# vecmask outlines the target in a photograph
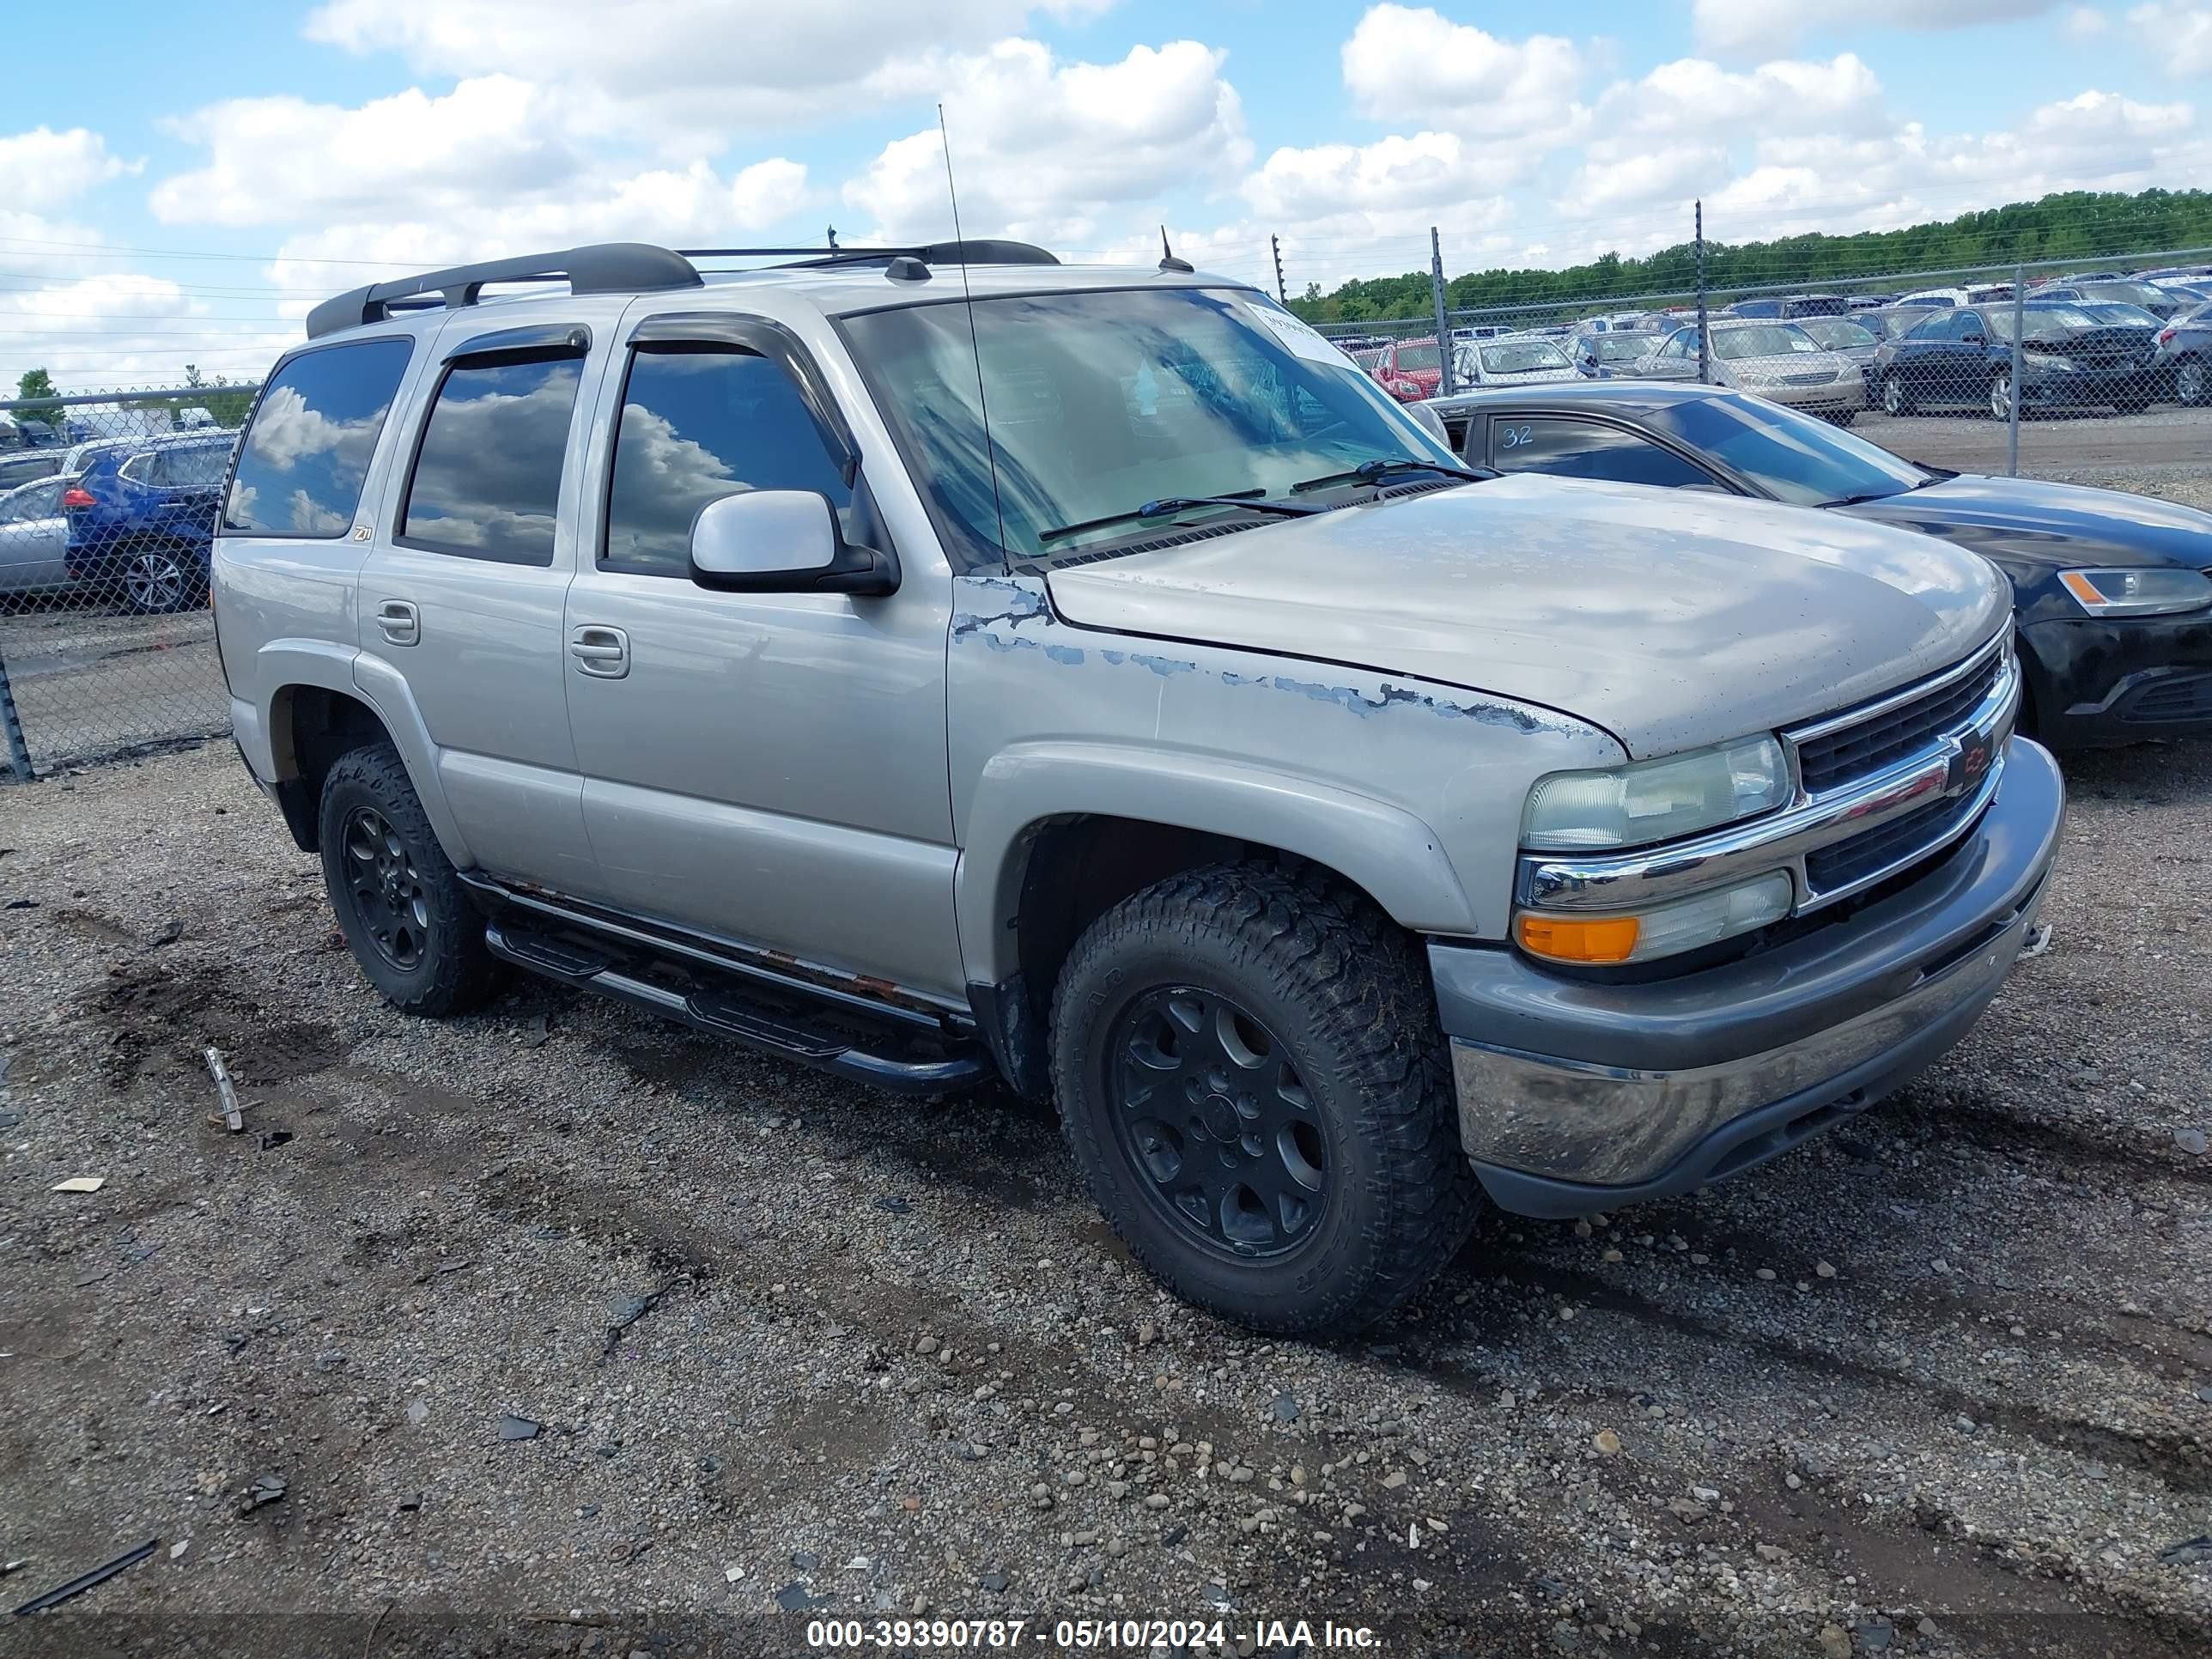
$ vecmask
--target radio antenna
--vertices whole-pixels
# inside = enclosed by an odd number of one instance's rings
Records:
[[[945,116],[941,100],[937,106],[955,234],[955,248],[958,259],[975,371],[980,412],[990,475],[999,544],[1011,562],[1014,551],[1007,546],[1002,501],[995,459],[995,446],[989,431],[987,392],[967,265],[964,234],[961,228]]]

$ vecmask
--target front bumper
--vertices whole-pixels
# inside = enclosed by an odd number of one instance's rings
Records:
[[[2147,738],[2212,734],[2212,613],[2200,611],[2177,616],[2124,618],[2059,618],[2025,624],[2021,629],[2021,658],[2036,710],[2038,736],[2055,749],[2073,750],[2140,742]]]
[[[1997,793],[1973,832],[1924,874],[1846,919],[1734,963],[1645,983],[1601,982],[1553,973],[1505,949],[1431,944],[1429,952],[1443,1029],[1450,1037],[1462,1144],[1489,1195],[1505,1210],[1537,1216],[1572,1216],[1681,1193],[1757,1164],[1900,1086],[1956,1043],[1996,994],[2031,925],[2054,858],[2064,808],[2057,766],[2039,745],[2013,738]]]

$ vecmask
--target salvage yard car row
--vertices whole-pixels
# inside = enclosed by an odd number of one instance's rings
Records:
[[[2212,280],[2191,273],[2144,280],[2094,276],[2039,283],[2016,302],[2011,284],[1983,284],[1895,295],[1804,295],[1745,301],[1711,313],[1703,368],[1695,312],[1682,310],[1604,316],[1518,331],[1454,329],[1455,388],[1527,380],[1533,367],[1499,375],[1483,354],[1505,349],[1540,355],[1547,343],[1566,360],[1560,366],[1588,378],[1699,379],[1750,388],[1846,423],[1860,409],[1879,407],[1893,416],[1968,409],[2008,420],[2017,373],[2023,411],[2101,407],[2136,414],[2160,401],[2197,407],[2212,396]],[[1442,380],[1442,360],[1434,336],[1379,343],[1354,353],[1355,360],[1403,403],[1435,396]],[[1838,374],[1830,356],[1846,358],[1859,369],[1856,377]],[[2016,366],[2012,337],[2016,304],[2023,332]],[[1828,390],[1801,396],[1792,389],[1815,386]]]

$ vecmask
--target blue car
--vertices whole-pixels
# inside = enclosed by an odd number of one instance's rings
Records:
[[[61,497],[69,526],[68,561],[70,574],[93,593],[114,598],[132,613],[172,612],[202,602],[206,593],[212,532],[236,434],[225,430],[141,440],[103,448],[93,454]]]

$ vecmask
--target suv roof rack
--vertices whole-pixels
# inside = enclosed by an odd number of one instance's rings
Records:
[[[887,263],[902,258],[918,258],[927,264],[1057,265],[1061,262],[1048,250],[1030,243],[1000,239],[977,239],[932,244],[874,247],[805,246],[679,249],[686,258],[781,258],[794,264],[811,267]]]
[[[427,295],[440,295],[447,307],[475,304],[487,283],[568,280],[572,294],[585,295],[702,286],[700,274],[688,258],[666,248],[640,243],[608,243],[580,246],[561,252],[481,262],[362,286],[319,303],[308,314],[305,328],[310,340],[339,330],[386,320],[394,310],[416,308],[434,303]]]

